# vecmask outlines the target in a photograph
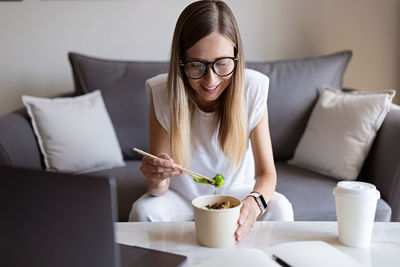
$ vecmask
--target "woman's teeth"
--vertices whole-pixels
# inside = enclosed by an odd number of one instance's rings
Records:
[[[202,86],[207,90],[211,90],[209,91],[215,90],[218,86],[219,85],[212,87],[208,87]]]

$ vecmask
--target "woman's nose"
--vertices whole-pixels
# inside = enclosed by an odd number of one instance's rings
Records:
[[[218,80],[218,76],[215,73],[211,67],[212,66],[208,66],[208,69],[204,77],[202,78],[205,80],[210,84],[214,84],[214,82]]]

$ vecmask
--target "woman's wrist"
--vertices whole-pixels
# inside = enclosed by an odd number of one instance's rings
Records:
[[[250,196],[252,196],[259,208],[261,212],[260,212],[259,216],[263,214],[266,210],[268,205],[263,195],[260,191],[253,190],[249,195]]]
[[[250,195],[248,195],[247,198],[249,198],[251,202],[254,209],[256,211],[257,217],[261,215],[262,213],[262,211],[257,202],[257,201],[254,196]]]
[[[152,179],[151,180],[147,178],[146,181],[146,188],[149,194],[153,196],[160,196],[164,194],[168,191],[169,187],[169,179],[159,180],[158,179],[156,183],[155,181],[157,180]]]

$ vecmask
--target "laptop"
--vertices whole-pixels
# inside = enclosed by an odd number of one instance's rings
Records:
[[[143,248],[116,244],[114,234],[114,223],[117,217],[116,183],[114,178],[83,175],[75,175],[12,167],[0,167],[0,266],[60,267],[69,266],[123,267],[134,266],[182,266],[187,260],[186,256]]]

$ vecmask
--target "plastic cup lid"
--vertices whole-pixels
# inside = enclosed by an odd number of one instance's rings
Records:
[[[380,197],[380,192],[376,189],[375,185],[368,183],[364,182],[352,181],[340,181],[334,189],[333,192],[334,195],[338,195],[348,197],[360,198],[369,197],[376,197],[378,200]]]

